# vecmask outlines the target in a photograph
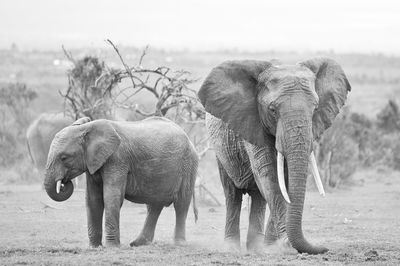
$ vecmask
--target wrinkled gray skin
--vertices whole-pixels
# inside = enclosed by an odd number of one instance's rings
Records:
[[[31,123],[27,130],[26,137],[28,151],[33,163],[38,171],[40,176],[44,176],[45,166],[46,166],[47,158],[51,143],[56,133],[67,126],[71,125],[74,121],[70,118],[65,116],[61,113],[43,113]]]
[[[227,213],[226,217],[225,238],[229,244],[238,248],[240,244],[239,223],[242,197],[242,193],[248,193],[252,198],[247,239],[247,249],[260,249],[263,241],[268,245],[280,239],[288,240],[291,246],[301,253],[317,254],[326,252],[327,248],[310,244],[303,236],[302,225],[302,217],[305,195],[308,166],[313,140],[317,139],[331,124],[345,102],[348,92],[351,88],[342,69],[335,61],[325,58],[316,58],[294,65],[274,65],[269,62],[249,60],[245,61],[228,61],[213,69],[204,82],[199,92],[199,97],[207,112],[206,121],[211,140],[216,152],[221,181],[225,192]],[[285,181],[291,203],[285,203],[279,188],[277,178],[277,151],[283,154],[285,161]],[[266,202],[271,210],[265,232],[265,239],[263,233]]]
[[[194,198],[194,187],[198,163],[198,157],[194,147],[183,130],[168,119],[160,118],[151,118],[136,122],[125,122],[105,120],[96,120],[91,123],[89,118],[81,118],[72,125],[61,130],[55,137],[51,145],[47,162],[44,185],[47,193],[53,200],[60,201],[66,200],[72,193],[73,188],[70,184],[72,179],[82,173],[86,172],[87,187],[86,200],[88,231],[90,246],[95,247],[102,245],[102,226],[103,212],[105,217],[105,238],[106,246],[120,246],[120,232],[119,227],[120,211],[124,198],[133,202],[147,204],[148,212],[144,227],[137,239],[132,242],[130,246],[135,246],[147,244],[153,240],[155,227],[159,216],[164,206],[168,206],[173,202],[176,214],[175,241],[185,241],[185,221],[192,196],[196,220],[197,214]],[[56,193],[56,184],[57,180],[62,180],[63,186],[60,193]]]

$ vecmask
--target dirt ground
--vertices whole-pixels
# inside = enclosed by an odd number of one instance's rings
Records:
[[[145,206],[125,201],[121,213],[121,249],[89,249],[86,226],[86,216],[83,191],[76,191],[67,202],[57,203],[49,199],[39,185],[23,186],[0,186],[0,265],[22,265],[29,264],[52,265],[161,265],[321,265],[365,264],[374,265],[400,265],[400,173],[382,170],[359,171],[354,178],[354,185],[350,188],[333,190],[324,198],[320,197],[317,192],[309,191],[307,195],[303,226],[306,237],[313,243],[323,244],[331,250],[326,254],[314,256],[297,254],[287,254],[271,249],[262,254],[250,254],[245,251],[245,239],[247,227],[247,209],[243,207],[241,228],[242,242],[242,252],[238,255],[223,249],[223,235],[225,215],[225,207],[199,206],[199,222],[195,224],[192,211],[188,214],[187,229],[187,244],[180,246],[173,245],[172,237],[175,223],[173,207],[164,209],[157,226],[154,244],[147,246],[131,248],[129,244],[140,231],[144,221],[146,212]]]

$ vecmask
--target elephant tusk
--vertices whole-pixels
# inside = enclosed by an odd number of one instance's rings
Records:
[[[290,199],[287,192],[285,183],[284,174],[284,157],[278,150],[277,161],[277,165],[278,181],[279,185],[282,195],[287,202],[290,203],[291,203]]]
[[[317,186],[318,190],[320,194],[320,195],[325,196],[325,193],[321,179],[318,169],[316,161],[313,150],[310,155],[311,168],[313,176]]]
[[[58,182],[57,180],[56,187],[56,191],[58,195],[60,192],[61,184],[61,180],[59,180]]]

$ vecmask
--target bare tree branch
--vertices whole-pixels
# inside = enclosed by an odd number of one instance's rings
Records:
[[[137,86],[136,85],[133,79],[132,74],[129,68],[129,67],[124,61],[118,49],[113,43],[111,40],[107,39],[107,41],[114,49],[118,55],[126,71],[126,73],[128,73],[132,83],[133,87]]]
[[[143,49],[142,54],[140,57],[139,64],[140,67],[142,64],[143,59],[146,54],[147,51],[149,46],[147,44],[146,47]]]

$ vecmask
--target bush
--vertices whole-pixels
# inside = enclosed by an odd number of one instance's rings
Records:
[[[370,119],[364,115],[350,112],[346,109],[338,116],[332,125],[322,136],[315,148],[318,161],[324,183],[330,186],[335,186],[339,183],[347,180],[359,166],[364,167],[372,167],[382,165],[389,167],[396,170],[400,170],[400,109],[395,100],[389,100],[387,105],[378,113],[376,120]]]
[[[349,178],[357,169],[359,158],[359,144],[356,137],[359,133],[360,125],[350,118],[353,116],[345,109],[344,112],[338,116],[332,125],[323,135],[314,149],[316,151],[316,155],[319,167],[322,174],[321,176],[324,184],[331,187],[335,187],[340,183],[349,179]]]
[[[60,94],[64,97],[65,107],[65,113],[74,119],[86,116],[90,117],[91,119],[108,118],[112,118],[112,91],[118,81],[113,78],[114,69],[107,69],[104,63],[95,57],[87,56],[77,61],[73,59],[71,55],[66,52],[68,59],[73,63],[73,68],[67,72],[68,78],[68,87],[65,94]]]
[[[377,118],[377,124],[379,128],[383,130],[388,132],[399,131],[400,129],[400,112],[399,107],[396,101],[392,100],[389,100],[387,105],[378,113]]]

